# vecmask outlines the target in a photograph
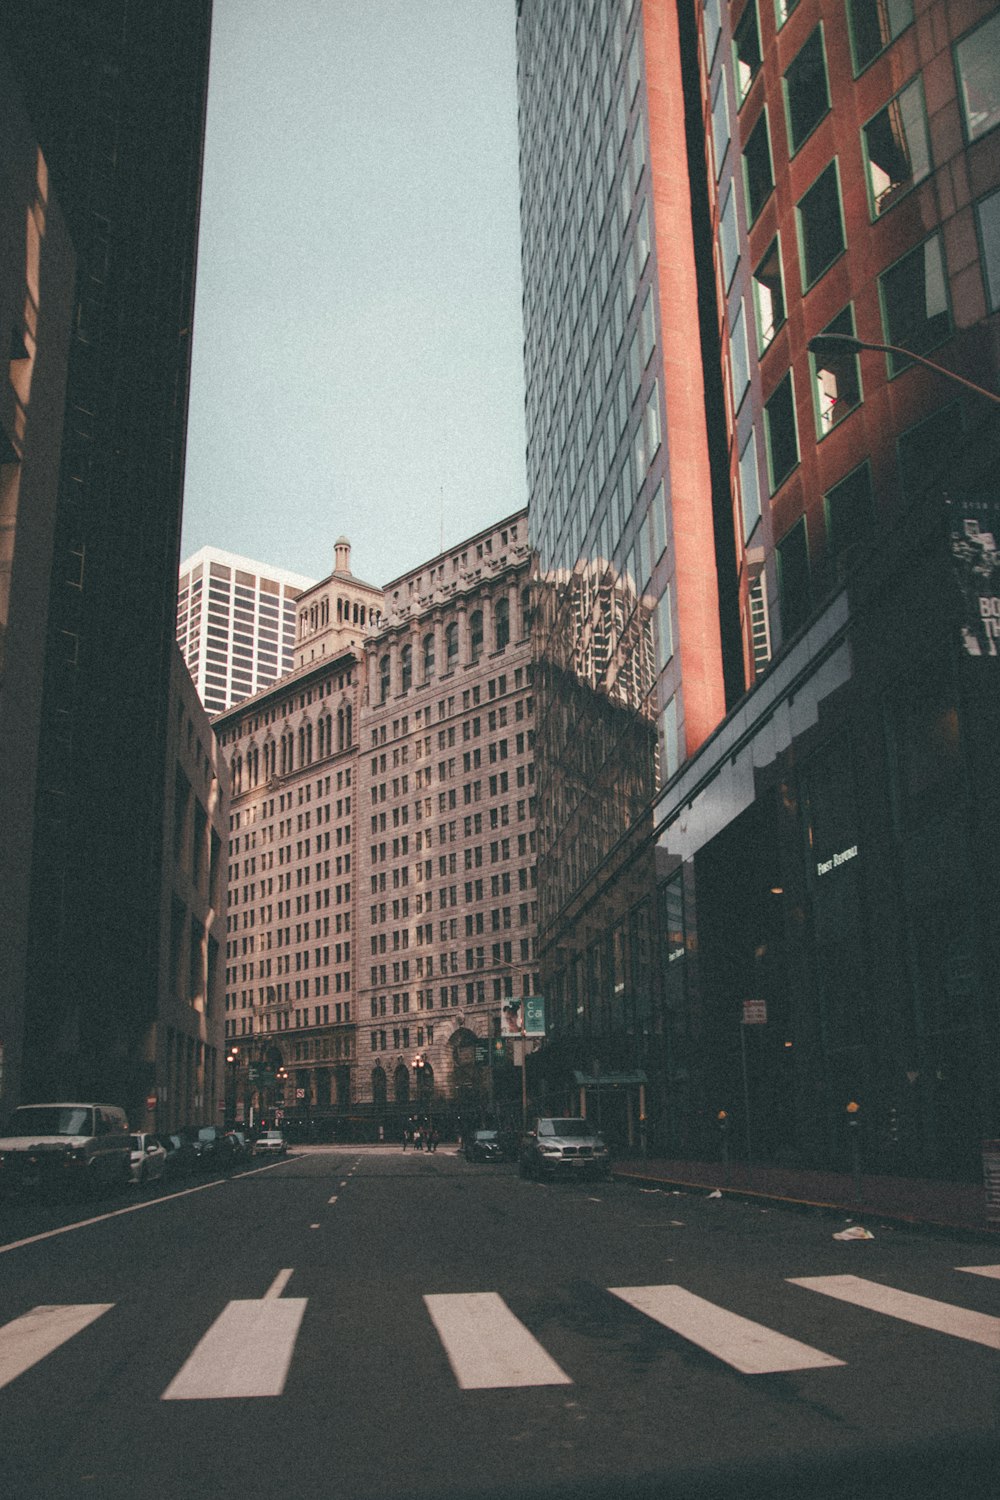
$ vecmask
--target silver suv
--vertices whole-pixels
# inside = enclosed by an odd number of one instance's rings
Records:
[[[606,1177],[610,1171],[610,1153],[602,1137],[587,1119],[576,1117],[544,1117],[538,1119],[534,1129],[522,1139],[519,1157],[519,1172],[522,1177],[562,1176],[577,1177],[593,1176]]]

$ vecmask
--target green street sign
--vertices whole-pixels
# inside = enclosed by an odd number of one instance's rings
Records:
[[[475,1064],[480,1065],[487,1063],[489,1055],[489,1049],[487,1041],[483,1040],[475,1042]]]
[[[543,996],[527,996],[523,1001],[524,1034],[529,1037],[544,1037],[546,1033],[545,1018],[545,1001]]]
[[[251,1064],[248,1069],[248,1082],[263,1087],[273,1087],[276,1081],[276,1073],[274,1069],[263,1064]]]

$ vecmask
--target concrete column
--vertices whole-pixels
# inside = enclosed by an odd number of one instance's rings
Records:
[[[440,613],[436,613],[433,620],[433,624],[435,663],[434,669],[435,675],[440,676],[445,670],[445,655],[444,622]]]
[[[491,593],[484,593],[480,601],[483,617],[483,655],[487,656],[495,650],[494,613],[494,601]]]
[[[469,664],[471,657],[470,636],[468,616],[468,608],[464,600],[457,605],[456,616],[458,623],[458,640],[459,646],[458,657],[459,665],[463,666]]]
[[[398,636],[394,636],[389,643],[390,669],[390,677],[389,698],[391,699],[398,695],[401,689],[400,650],[400,640]]]

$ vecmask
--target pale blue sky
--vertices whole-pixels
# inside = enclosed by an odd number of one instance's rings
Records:
[[[319,578],[333,569],[333,541],[343,532],[351,539],[354,574],[381,585],[428,558],[449,545],[525,505],[514,22],[514,0],[215,0],[186,474],[182,556],[209,544]]]

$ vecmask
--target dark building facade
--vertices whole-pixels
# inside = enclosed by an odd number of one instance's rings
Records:
[[[537,1093],[570,1102],[576,1075],[623,1075],[610,1097],[641,1099],[644,1131],[604,1097],[621,1136],[677,1154],[718,1153],[718,1115],[725,1110],[737,1146],[777,1160],[846,1163],[845,1106],[857,1102],[867,1165],[946,1174],[975,1172],[981,1137],[997,1133],[997,922],[989,884],[990,828],[995,825],[997,510],[998,267],[1000,20],[995,4],[872,6],[853,0],[671,5],[652,0],[590,5],[563,16],[527,1],[520,6],[530,520],[555,628],[538,638],[539,778],[593,787],[603,842],[575,864],[539,821],[540,951],[553,1032],[538,1060]],[[725,704],[692,735],[682,706],[663,733],[666,629],[657,561],[632,567],[605,569],[606,548],[568,548],[556,588],[546,587],[553,499],[576,417],[563,424],[564,393],[594,369],[603,306],[612,308],[611,385],[617,380],[614,300],[650,275],[660,295],[641,386],[676,364],[703,390],[708,465],[699,505],[713,526]],[[548,151],[580,156],[581,204],[567,206],[581,227],[531,267],[538,238],[557,210],[533,193],[532,110],[547,110]],[[645,172],[651,209],[648,257],[656,267],[682,259],[685,211],[702,275],[684,322],[659,273],[622,265],[609,179],[630,222]],[[644,637],[649,670],[636,673],[638,714],[593,673],[587,654],[602,616],[613,650]],[[664,375],[662,419],[669,471],[665,556],[687,524],[673,504],[689,424]],[[687,162],[662,110],[664,37],[672,37],[687,106]],[[631,476],[605,478],[584,449],[598,495],[633,494],[654,525],[658,472],[636,470],[633,439]],[[594,735],[561,740],[558,723],[572,701],[588,704]],[[903,353],[857,351],[843,335],[928,357],[985,392],[949,380]],[[595,113],[615,127],[614,144],[585,169]],[[648,120],[646,155],[637,174],[636,110]],[[592,255],[598,275],[596,300],[574,258]],[[679,700],[692,671],[674,648]],[[682,175],[691,196],[672,221]],[[609,580],[627,599],[604,609]]]
[[[58,195],[78,261],[45,654],[26,991],[23,1097],[98,1091],[135,1109],[143,1090],[142,1046],[155,1010],[169,676],[174,632],[189,359],[211,12],[209,0],[154,7],[127,0],[9,0],[0,13],[0,35]]]

